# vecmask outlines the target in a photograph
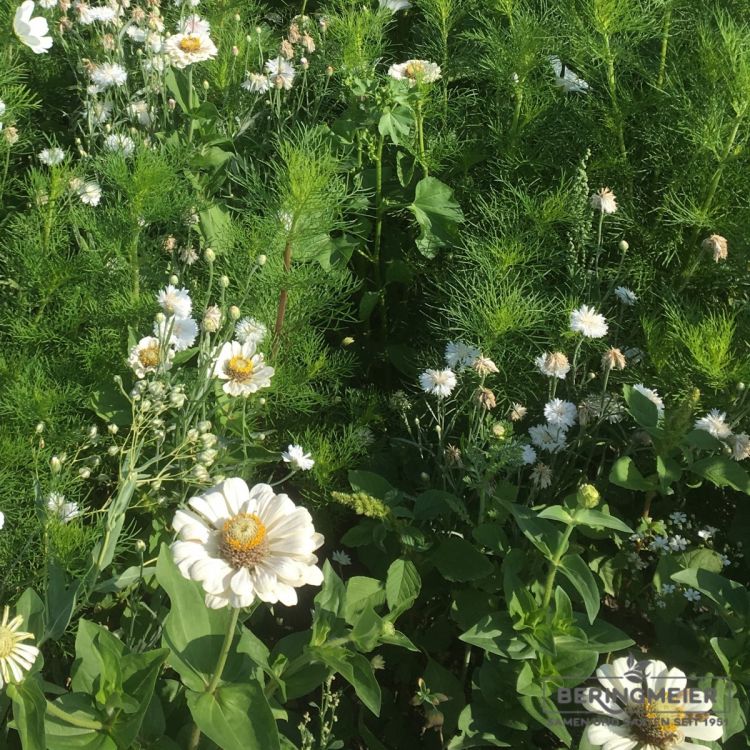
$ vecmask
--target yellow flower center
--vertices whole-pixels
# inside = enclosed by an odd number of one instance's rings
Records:
[[[231,358],[226,365],[226,372],[232,380],[243,382],[251,379],[254,367],[252,360],[240,355],[238,355]]]
[[[192,53],[199,51],[201,48],[201,38],[196,35],[187,35],[180,41],[178,46],[183,52]]]
[[[423,63],[419,62],[412,62],[407,64],[404,70],[406,76],[411,79],[415,79],[419,76],[425,74],[425,67]]]
[[[6,627],[0,627],[0,659],[4,659],[11,655],[17,643],[17,638],[13,631]]]
[[[159,363],[159,348],[156,343],[141,350],[138,355],[140,363],[145,367],[156,367]]]
[[[671,705],[658,701],[644,700],[643,704],[636,709],[631,715],[631,726],[634,737],[640,741],[659,748],[668,748],[680,735],[677,723],[684,717],[685,713],[679,706]]]
[[[224,559],[234,567],[252,567],[262,560],[265,555],[267,545],[266,534],[266,528],[257,514],[247,513],[240,513],[227,520],[222,527],[220,548]]]

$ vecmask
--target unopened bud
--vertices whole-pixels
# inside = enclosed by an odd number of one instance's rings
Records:
[[[79,476],[83,479],[87,479],[91,476],[91,472],[89,468],[85,467],[84,467],[79,470]]]
[[[216,254],[212,248],[209,247],[204,250],[204,256],[205,260],[209,263],[213,263],[216,258]]]
[[[576,493],[576,499],[579,507],[589,509],[595,508],[599,505],[601,498],[600,493],[594,485],[588,484],[584,484],[579,487]]]
[[[626,240],[621,240],[618,245],[619,249],[624,253],[625,252],[629,249],[629,244]]]
[[[108,426],[108,431],[111,435],[115,435],[118,433],[119,429],[118,425],[114,424],[115,423],[110,423]]]
[[[239,307],[235,305],[231,305],[229,309],[229,315],[232,320],[237,320],[241,317],[241,312]]]
[[[136,539],[134,546],[135,546],[135,550],[140,554],[142,554],[146,549],[146,545],[144,541],[139,539],[137,541]]]
[[[60,472],[62,467],[62,462],[57,456],[53,456],[50,460],[50,468],[53,474],[56,474]]]
[[[223,288],[225,289],[229,287],[230,283],[228,276],[224,275],[222,275],[219,280],[219,285]]]
[[[341,344],[342,342],[342,346],[346,347],[350,346],[354,343],[355,339],[350,336],[346,336],[348,337],[343,338]]]
[[[36,426],[35,431],[38,435],[39,434],[43,433],[45,426],[43,422],[39,422]]]
[[[169,278],[169,283],[173,285],[177,285],[179,283],[179,279],[178,276],[173,274]]]
[[[428,482],[430,478],[429,474],[425,472],[421,472],[420,477],[420,479],[424,482]]]
[[[109,456],[116,456],[119,451],[119,447],[116,445],[112,445],[108,447],[107,451]]]
[[[204,79],[202,83],[202,88],[205,90],[203,91],[208,91],[210,87],[210,85],[208,81]]]
[[[197,426],[198,430],[201,434],[206,433],[210,431],[212,426],[210,421],[206,420],[201,420]]]
[[[257,257],[257,262],[259,266],[264,266],[267,261],[267,256],[264,254],[262,254]]]
[[[169,98],[168,101],[168,108],[173,112],[176,108],[176,100],[173,98]]]
[[[234,57],[240,56],[239,55],[239,47],[235,45],[231,48],[231,52]]]

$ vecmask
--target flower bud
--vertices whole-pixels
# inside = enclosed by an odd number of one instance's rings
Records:
[[[240,56],[239,55],[239,47],[235,45],[233,47],[232,45],[231,52],[234,57]]]
[[[178,276],[173,274],[169,278],[169,283],[173,285],[177,285],[179,283],[179,279]]]
[[[215,261],[216,257],[215,251],[209,247],[204,250],[204,256],[205,260],[209,263],[213,263]]]
[[[257,257],[257,262],[259,266],[264,266],[267,261],[267,256],[264,254],[262,254]]]
[[[198,423],[197,427],[200,433],[206,433],[210,431],[212,426],[210,421],[204,420]]]
[[[170,97],[168,100],[168,107],[170,111],[174,111],[176,108],[176,104],[177,104],[175,99]]]
[[[231,305],[229,309],[229,314],[231,319],[236,321],[240,318],[241,314],[240,308],[235,305]]]
[[[629,243],[625,240],[621,240],[618,245],[619,249],[624,253],[625,251],[626,253],[629,248]]]
[[[88,431],[88,435],[89,439],[94,440],[98,435],[98,429],[96,425],[92,425]]]
[[[146,545],[144,541],[139,539],[137,541],[136,539],[134,546],[136,551],[140,554],[142,554],[146,549]]]
[[[428,482],[430,478],[429,474],[425,472],[421,472],[420,477],[421,481],[426,482]]]
[[[193,428],[191,428],[187,433],[187,437],[188,441],[193,442],[197,440],[198,440],[200,434],[199,433],[197,429]]]
[[[109,456],[116,456],[119,451],[119,447],[116,445],[112,445],[108,447],[107,451]]]
[[[351,346],[354,342],[355,340],[352,336],[348,336],[344,338],[343,337],[341,344],[345,347]]]
[[[79,471],[79,475],[82,479],[86,479],[90,478],[91,474],[91,473],[90,469],[86,467],[82,467]]]
[[[591,509],[595,508],[599,505],[601,498],[600,494],[596,487],[590,484],[584,484],[579,487],[576,493],[576,499],[580,508]]]
[[[211,333],[218,331],[221,325],[221,311],[219,307],[215,305],[211,305],[205,310],[202,322],[202,327],[204,331]]]
[[[210,87],[210,85],[208,81],[204,79],[202,83],[202,88],[205,90],[203,91],[208,91]]]
[[[115,435],[118,433],[119,429],[118,425],[114,424],[115,423],[110,423],[108,426],[108,431],[111,435]]]
[[[44,422],[39,422],[36,426],[35,430],[36,434],[42,434],[45,428]]]
[[[265,397],[262,397],[258,399],[258,403],[260,406],[264,406],[267,402]]]
[[[230,285],[230,281],[227,275],[222,275],[219,280],[219,284],[222,288],[226,289]]]
[[[62,462],[58,456],[53,456],[50,460],[50,468],[53,474],[56,474],[60,472],[62,468]]]

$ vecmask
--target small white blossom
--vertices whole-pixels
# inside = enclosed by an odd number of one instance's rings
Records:
[[[457,380],[454,372],[450,369],[439,370],[429,369],[423,372],[419,377],[420,385],[424,392],[442,398],[449,397],[457,384]]]
[[[351,564],[351,558],[345,551],[341,550],[337,550],[331,553],[331,558],[332,560],[342,566],[347,566]]]
[[[289,445],[286,451],[282,452],[282,458],[284,462],[290,464],[291,467],[296,470],[306,471],[312,469],[315,463],[310,454],[305,452],[301,446],[297,445]]]
[[[607,334],[608,330],[606,319],[593,308],[587,305],[582,305],[581,307],[573,311],[570,316],[570,328],[573,332],[577,332],[588,338],[602,338]]]
[[[683,592],[683,596],[690,602],[697,602],[701,600],[701,594],[696,589],[688,588]]]
[[[50,148],[46,148],[39,152],[38,157],[40,162],[48,166],[56,166],[63,162],[65,158],[65,152],[61,149],[57,147]]]
[[[634,305],[637,302],[638,298],[633,291],[626,287],[622,286],[619,286],[615,288],[614,292],[617,298],[623,305],[630,306]]]
[[[470,367],[481,354],[480,349],[460,341],[448,343],[445,348],[444,358],[447,366],[454,369],[461,369]]]
[[[559,427],[568,428],[575,424],[577,417],[577,407],[571,402],[566,401],[556,398],[548,402],[544,408],[544,415],[550,425],[554,425]]]
[[[722,412],[717,409],[712,409],[703,417],[696,420],[694,427],[698,430],[706,431],[714,437],[718,439],[724,439],[728,438],[732,435],[732,431],[726,421],[726,413]]]
[[[687,546],[687,540],[683,537],[679,535],[676,535],[670,538],[669,543],[670,549],[674,551],[684,551]]]
[[[534,464],[537,460],[537,453],[534,448],[530,445],[524,445],[521,457],[523,464],[528,465]]]

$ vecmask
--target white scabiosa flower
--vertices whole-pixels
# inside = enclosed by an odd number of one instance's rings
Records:
[[[454,368],[463,369],[469,367],[480,357],[481,353],[479,349],[464,342],[460,341],[452,342],[447,343],[445,348],[444,357],[446,364],[449,368]]]
[[[199,582],[204,590],[206,605],[212,609],[248,607],[257,600],[293,606],[297,603],[296,588],[306,585],[320,585],[324,579],[314,552],[324,543],[323,536],[316,532],[309,512],[304,508],[296,506],[286,494],[276,494],[268,484],[258,484],[250,488],[241,478],[230,478],[188,501],[188,509],[177,511],[172,524],[178,538],[172,545],[173,558],[183,576]]]
[[[555,85],[562,89],[566,93],[587,93],[590,87],[588,83],[565,64],[561,60],[558,56],[551,55],[547,57],[554,74]]]
[[[157,301],[165,314],[187,319],[192,313],[192,302],[188,290],[184,288],[178,288],[171,284],[169,284],[157,294]]]
[[[732,451],[732,456],[734,460],[741,461],[750,457],[750,436],[745,433],[733,434],[730,440]]]
[[[605,318],[592,307],[583,304],[581,307],[571,313],[570,318],[570,328],[573,332],[577,332],[588,338],[602,338],[608,333],[608,326]]]
[[[654,403],[657,409],[657,413],[659,418],[663,417],[664,413],[664,402],[655,389],[648,388],[641,384],[633,384],[633,389]]]
[[[274,369],[265,364],[263,353],[256,352],[256,345],[252,342],[241,343],[235,341],[224,343],[214,364],[213,375],[223,381],[223,391],[229,395],[247,397],[262,388],[270,387]]]
[[[103,91],[111,87],[118,87],[124,85],[127,80],[127,72],[122,66],[116,63],[104,63],[93,67],[90,73],[90,77],[92,82],[98,91]]]
[[[90,6],[85,3],[81,3],[77,5],[77,9],[79,16],[79,22],[83,25],[91,25],[98,22],[105,24],[109,24],[114,23],[117,18],[117,13],[115,9],[109,6]]]
[[[593,209],[601,211],[602,214],[614,214],[618,208],[615,195],[607,186],[599,189],[596,193],[592,194],[590,198],[590,204]]]
[[[53,147],[49,148],[46,148],[39,152],[38,157],[39,161],[47,166],[56,166],[63,162],[65,158],[65,152],[61,149],[57,147]]]
[[[24,674],[30,670],[40,653],[37,647],[23,642],[34,640],[34,634],[19,630],[23,624],[23,618],[19,614],[11,620],[9,607],[5,605],[0,626],[0,689],[10,683],[19,683],[24,679]]]
[[[130,136],[119,134],[109,134],[104,141],[104,149],[110,152],[122,154],[125,158],[132,156],[135,150],[135,143]]]
[[[212,59],[217,56],[218,51],[208,33],[178,33],[167,38],[164,42],[164,50],[170,60],[172,66],[179,69],[183,69],[193,64]]]
[[[95,181],[88,181],[81,184],[77,190],[79,198],[84,204],[94,207],[99,205],[102,195],[101,186]]]
[[[559,352],[545,353],[535,358],[535,363],[540,373],[548,377],[555,377],[559,379],[564,379],[570,370],[571,366],[567,357],[564,353]]]
[[[584,736],[591,746],[611,750],[632,750],[639,748],[654,750],[700,750],[706,746],[691,743],[687,740],[715,741],[722,737],[723,725],[710,712],[712,704],[702,691],[688,687],[685,674],[677,668],[668,668],[664,662],[654,660],[637,661],[631,657],[621,657],[601,666],[595,671],[601,686],[584,689],[582,706],[602,718],[588,724]]]
[[[235,337],[241,344],[248,343],[259,344],[264,340],[268,333],[268,329],[262,322],[250,317],[245,317],[236,322],[235,329]]]
[[[450,369],[439,370],[427,369],[419,376],[420,386],[424,392],[442,398],[449,397],[457,384],[456,374]]]
[[[142,338],[131,350],[128,359],[128,363],[138,379],[144,378],[147,374],[161,370],[167,371],[171,368],[174,351],[170,348],[162,347],[158,338],[151,336]]]
[[[406,10],[412,7],[410,0],[379,0],[379,4],[380,8],[386,9],[394,13],[402,10]]]
[[[535,449],[530,445],[525,445],[522,450],[521,459],[524,465],[530,465],[534,464],[537,460],[537,453]]]
[[[533,445],[546,452],[552,453],[556,453],[562,450],[567,445],[567,432],[565,428],[556,425],[544,424],[539,424],[529,428],[528,432]]]
[[[247,91],[260,94],[266,93],[271,88],[271,83],[267,75],[256,73],[248,73],[246,79],[242,82],[241,87]]]
[[[628,306],[633,306],[637,302],[638,298],[633,291],[626,287],[622,286],[617,286],[614,291],[615,295],[621,304]]]
[[[67,502],[63,494],[56,492],[51,492],[47,499],[47,508],[51,514],[64,523],[67,523],[80,515],[80,510],[76,502]]]
[[[732,434],[731,428],[726,421],[726,413],[722,412],[717,409],[712,409],[703,417],[696,420],[694,427],[698,430],[702,430],[707,432],[717,439],[724,439],[729,438]]]
[[[568,428],[575,424],[577,417],[577,407],[571,402],[562,400],[558,398],[554,398],[547,403],[544,408],[544,415],[550,425]]]
[[[32,0],[26,0],[16,10],[13,23],[13,30],[19,40],[36,54],[46,53],[52,46],[53,42],[52,37],[48,35],[49,29],[47,20],[41,16],[32,17],[36,6]]]
[[[267,60],[264,66],[271,84],[278,89],[290,90],[292,88],[296,72],[292,64],[287,61],[283,57],[279,57]]]
[[[182,317],[170,316],[162,321],[154,324],[154,334],[163,344],[166,343],[174,348],[176,352],[184,351],[190,348],[194,343],[198,334],[198,326],[196,321],[190,317]]]
[[[289,445],[286,451],[282,452],[282,458],[284,462],[289,464],[293,469],[305,471],[312,469],[315,462],[309,453],[305,453],[304,449],[298,445]]]
[[[435,63],[426,60],[412,59],[403,63],[390,65],[388,75],[395,80],[406,81],[411,88],[418,83],[427,84],[433,83],[441,78],[441,67]]]

